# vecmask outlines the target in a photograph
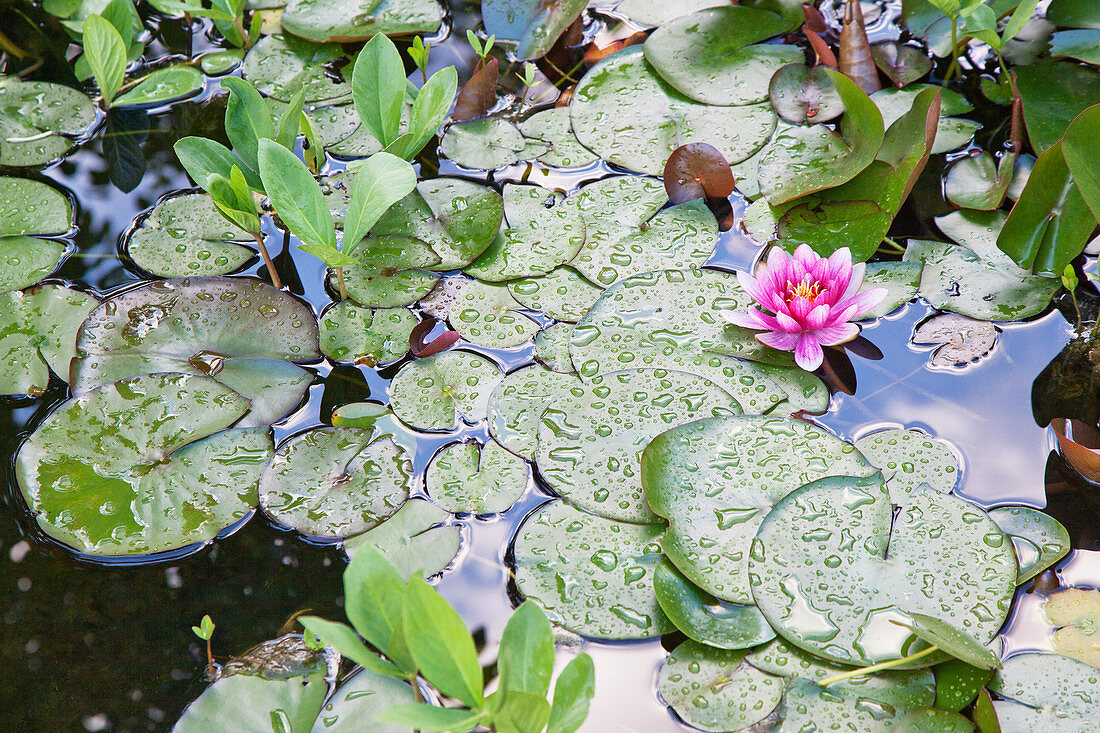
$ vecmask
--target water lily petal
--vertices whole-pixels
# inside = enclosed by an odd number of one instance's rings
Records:
[[[750,309],[747,311],[722,311],[721,316],[729,323],[741,327],[758,330],[780,330],[780,326],[776,319],[755,309]]]
[[[806,244],[801,244],[794,252],[793,258],[801,264],[808,271],[812,271],[813,267],[821,258],[814,252],[810,246]]]
[[[791,316],[805,326],[807,317],[814,307],[810,300],[800,296],[791,299],[789,304]]]
[[[821,328],[815,332],[815,336],[820,344],[829,346],[836,345],[850,341],[858,336],[860,332],[859,327],[852,323],[845,323],[840,325]]]
[[[790,333],[801,333],[803,329],[800,323],[790,316],[782,312],[776,314],[777,323],[780,329],[781,330]]]
[[[813,371],[821,366],[823,359],[823,352],[821,346],[812,332],[802,334],[799,338],[795,350],[795,360],[797,365],[803,369],[809,371]]]
[[[831,310],[829,305],[822,304],[814,306],[806,315],[803,322],[807,330],[814,330],[822,328],[827,324]]]
[[[844,304],[846,307],[855,306],[855,312],[845,320],[858,319],[860,315],[864,313],[880,303],[886,297],[887,291],[885,288],[876,288],[856,295]]]
[[[849,281],[847,283],[842,296],[839,300],[843,301],[854,296],[859,290],[863,282],[865,270],[865,266],[862,262],[853,266]]]
[[[741,288],[747,292],[757,303],[767,306],[769,299],[767,295],[756,278],[742,271],[737,271],[736,274],[737,281]]]
[[[765,332],[756,335],[756,339],[762,343],[773,348],[784,351],[793,351],[796,347],[800,337],[798,334],[787,333]]]

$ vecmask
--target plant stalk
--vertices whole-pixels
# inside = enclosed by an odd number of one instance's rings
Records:
[[[211,638],[208,637],[206,640],[208,659],[207,676],[213,679],[215,672],[214,662],[212,652],[212,647]]]
[[[262,233],[258,232],[252,232],[252,234],[267,268],[270,277],[274,286],[278,289],[282,289],[283,287],[274,263],[269,255],[265,245]]]
[[[418,682],[417,674],[414,674],[409,676],[409,682],[413,690],[414,698],[414,703],[419,703],[423,702],[423,697]],[[420,729],[414,729],[412,733],[420,733]]]
[[[880,663],[831,676],[819,681],[818,684],[824,687],[844,680],[867,675],[886,669],[890,669],[924,657],[940,649],[933,645],[925,649],[905,657]]]
[[[945,75],[945,81],[949,81],[953,78],[953,74],[958,71],[959,67],[958,46],[958,41],[957,37],[958,27],[957,16],[951,16],[951,23],[952,62]]]
[[[342,266],[334,268],[337,276],[338,288],[341,300],[347,300],[347,296],[344,275]]]

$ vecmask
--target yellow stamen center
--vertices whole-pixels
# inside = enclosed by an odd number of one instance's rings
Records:
[[[797,284],[788,284],[786,299],[788,303],[796,297],[801,297],[806,299],[812,304],[817,296],[821,294],[822,290],[822,286],[820,282],[816,281],[811,282],[808,278]]]

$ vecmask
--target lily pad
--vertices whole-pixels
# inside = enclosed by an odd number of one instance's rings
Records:
[[[364,8],[363,0],[290,0],[283,12],[281,19],[282,27],[291,34],[317,42],[353,43],[363,41],[377,34],[397,35],[420,33],[433,34],[440,28],[445,14],[443,7],[435,0],[369,0]]]
[[[670,4],[661,0],[624,0],[616,8],[616,14],[621,15],[639,24],[647,26],[661,26],[675,19],[704,9],[724,5],[718,0],[687,0],[674,4]]]
[[[67,250],[65,243],[22,236],[0,237],[0,293],[10,292],[34,285],[50,275],[59,265]]]
[[[926,709],[911,713],[899,720],[893,730],[897,733],[971,733],[975,728],[972,721],[956,712],[936,709]]]
[[[433,457],[426,474],[427,490],[437,504],[453,513],[493,514],[506,511],[517,501],[527,488],[529,471],[524,461],[506,450],[494,441],[490,441],[483,446],[475,442],[465,442],[451,445],[442,449]]]
[[[0,137],[0,165],[25,167],[46,165],[62,157],[74,147],[73,137],[85,134],[96,119],[96,109],[90,100],[79,90],[48,82],[34,81],[22,81],[15,76],[0,77],[0,127],[4,132]]]
[[[171,278],[207,275],[224,275],[239,269],[256,255],[253,250],[239,243],[246,235],[227,221],[216,209],[210,196],[204,193],[192,193],[166,199],[160,202],[136,229],[131,230],[125,244],[126,253],[140,269],[158,277]]]
[[[310,733],[359,733],[367,729],[374,733],[407,733],[407,728],[378,722],[377,717],[385,710],[396,705],[413,704],[416,700],[412,689],[407,683],[362,668],[353,676],[342,683],[328,700],[314,723]]]
[[[515,280],[508,283],[509,290],[514,298],[525,307],[541,312],[556,320],[574,323],[582,319],[602,293],[601,289],[584,278],[571,267],[561,265],[542,276]]]
[[[566,399],[572,390],[583,386],[576,373],[560,373],[535,365],[517,370],[506,376],[493,391],[489,403],[489,424],[492,435],[500,444],[513,453],[533,461],[538,445],[538,434],[543,412],[557,400]]]
[[[990,210],[997,209],[1003,201],[1014,174],[1015,155],[1011,153],[1004,154],[999,163],[995,163],[993,157],[984,151],[975,156],[964,157],[953,164],[946,177],[944,188],[947,199],[959,207],[982,210]]]
[[[1094,729],[1096,720],[1100,719],[1100,672],[1080,661],[1054,654],[1024,653],[1009,658],[995,675],[989,686],[990,690],[1013,702],[996,702],[995,707],[1004,731],[1012,733],[1019,731],[1034,731],[1038,733],[1082,733]]]
[[[0,237],[10,236],[63,234],[69,231],[73,222],[73,211],[68,199],[59,191],[41,182],[22,178],[0,177]]]
[[[707,646],[723,649],[744,649],[765,643],[775,638],[775,632],[755,606],[729,603],[715,598],[690,582],[666,559],[656,568],[654,583],[658,601],[662,609],[676,627],[690,638]]]
[[[367,531],[396,512],[409,495],[412,471],[410,459],[390,437],[377,437],[374,431],[343,427],[315,429],[299,435],[282,445],[261,476],[259,488],[261,508],[276,522],[310,536],[328,538],[342,538]]]
[[[1100,29],[1093,28],[1062,31],[1053,34],[1050,43],[1050,53],[1052,57],[1067,57],[1095,65],[1100,65]]]
[[[771,135],[776,118],[768,102],[724,108],[701,104],[683,96],[661,79],[646,63],[641,47],[629,47],[610,56],[591,68],[576,86],[570,107],[573,129],[579,141],[603,159],[632,171],[660,175],[669,156],[675,149],[689,142],[707,143],[718,149],[731,164],[746,159],[759,149]]]
[[[992,350],[997,338],[997,329],[988,321],[979,321],[954,313],[944,313],[925,320],[915,328],[910,342],[917,346],[933,345],[937,346],[929,362],[932,367],[955,368],[964,367],[982,359]]]
[[[746,652],[709,647],[688,639],[671,652],[662,669],[658,684],[660,696],[685,722],[701,730],[719,732],[740,730],[766,719],[781,702],[784,686],[781,678],[765,673],[744,662]]]
[[[465,269],[465,273],[484,281],[498,282],[548,274],[558,266],[570,262],[577,254],[585,242],[585,224],[579,212],[573,207],[565,205],[564,199],[552,191],[538,186],[509,185],[504,188],[505,219],[507,224],[480,257]]]
[[[1020,66],[1017,73],[1017,84],[1023,104],[1023,112],[1029,140],[1036,154],[1040,154],[1060,141],[1072,121],[1100,96],[1100,75],[1095,68],[1084,66],[1072,61],[1057,62]]]
[[[337,81],[328,75],[325,65],[344,57],[340,47],[334,44],[318,44],[288,35],[276,34],[260,38],[245,57],[241,67],[241,75],[264,94],[282,102],[289,102],[299,90],[305,90],[305,102],[346,100],[352,94],[348,82]]]
[[[352,557],[365,544],[374,547],[388,559],[403,577],[410,578],[418,572],[426,579],[441,572],[455,559],[460,547],[460,527],[456,525],[443,525],[450,515],[444,510],[425,500],[413,498],[405,502],[394,515],[375,528],[346,540],[344,544],[346,552]]]
[[[24,292],[14,291],[0,294],[0,394],[23,394],[38,396],[45,392],[49,382],[51,370],[64,381],[68,380],[70,363],[76,352],[76,335],[80,326],[100,302],[93,296],[58,285],[44,285]]]
[[[932,70],[933,63],[926,53],[919,48],[894,41],[883,42],[871,46],[871,54],[877,67],[893,82],[896,87],[902,88],[919,79]]]
[[[579,507],[616,520],[644,522],[657,520],[646,503],[639,474],[641,455],[651,440],[671,427],[703,418],[740,414],[740,406],[727,392],[703,378],[683,372],[654,369],[629,369],[593,378],[582,386],[571,389],[566,399],[550,402],[541,416],[537,436],[536,462],[540,474],[553,489],[569,502]]]
[[[569,108],[552,108],[537,112],[519,124],[519,129],[525,137],[539,140],[549,145],[549,150],[536,156],[538,161],[549,166],[562,168],[586,166],[600,159],[597,155],[583,146],[573,133]]]
[[[958,148],[967,143],[981,126],[978,122],[953,116],[967,113],[973,108],[962,95],[944,88],[941,93],[941,108],[936,137],[931,152],[933,154],[944,153]],[[880,110],[887,128],[911,109],[918,94],[924,89],[931,88],[926,85],[916,84],[903,89],[890,88],[881,90],[871,95],[871,99]]]
[[[1054,518],[1040,511],[1025,507],[1002,507],[989,511],[989,517],[1012,539],[1019,567],[1017,583],[1021,585],[1056,563],[1068,554],[1071,546],[1071,538],[1065,527]]]
[[[876,469],[851,445],[808,423],[781,417],[746,416],[702,420],[666,431],[651,443],[642,457],[641,475],[647,501],[654,512],[670,521],[661,545],[673,564],[695,584],[718,598],[745,604],[754,603],[750,582],[749,554],[758,529],[772,507],[799,486],[827,476],[870,476]]]
[[[674,629],[658,605],[653,587],[653,570],[662,557],[656,539],[662,528],[658,525],[624,523],[589,514],[561,502],[552,502],[533,513],[518,530],[512,549],[517,588],[521,594],[541,605],[552,622],[584,636],[602,639],[640,639],[657,637]]]
[[[205,79],[200,71],[190,66],[178,65],[157,70],[140,79],[136,86],[116,98],[112,103],[112,107],[145,107],[158,106],[193,96],[205,90]]]
[[[489,247],[496,236],[503,220],[505,207],[502,196],[489,187],[463,179],[443,177],[419,182],[415,191],[391,207],[380,219],[371,232],[377,237],[399,235],[416,238],[429,245],[441,259],[428,267],[439,270],[451,270],[465,267]]]
[[[667,83],[692,100],[713,105],[743,105],[763,101],[768,95],[768,83],[780,67],[803,60],[802,50],[790,45],[752,45],[788,30],[788,23],[775,13],[748,7],[710,7],[661,25],[644,43],[645,60]]]
[[[229,49],[203,54],[199,59],[202,72],[210,76],[217,76],[228,73],[237,67],[244,57],[244,51],[240,49]]]
[[[778,221],[776,231],[780,246],[793,253],[801,244],[807,244],[817,253],[826,257],[845,245],[850,249],[854,261],[863,261],[873,256],[890,226],[892,219],[891,212],[883,211],[876,202],[863,200],[843,200],[839,201],[808,202],[799,204],[787,210]]]
[[[1051,640],[1053,649],[1061,655],[1076,659],[1095,668],[1100,668],[1100,591],[1093,589],[1067,588],[1051,594],[1043,605],[1044,615],[1056,629]]]
[[[959,659],[975,667],[985,669],[995,669],[1001,666],[999,656],[986,645],[979,642],[966,631],[960,629],[953,625],[938,618],[909,610],[906,614],[912,619],[906,626],[919,638],[951,655],[954,659]]]
[[[975,700],[981,690],[993,676],[994,670],[974,667],[959,659],[950,659],[931,668],[935,676],[936,694],[935,707],[955,711],[961,710]]]
[[[775,733],[797,733],[809,727],[830,730],[855,730],[861,733],[892,733],[900,715],[894,706],[843,693],[830,687],[826,688],[804,679],[794,679],[786,685],[783,702],[779,708],[779,717],[783,722]]]
[[[516,346],[530,340],[540,329],[539,325],[520,311],[521,305],[512,296],[506,286],[471,280],[450,279],[440,284],[424,302],[424,308],[437,317],[446,319],[455,330],[471,343],[498,348],[506,348]]]
[[[482,19],[487,32],[496,36],[501,40],[512,41],[517,44],[515,51],[516,57],[521,60],[538,59],[547,54],[561,35],[578,17],[587,5],[586,0],[563,0],[559,2],[546,3],[535,0],[485,0],[482,4]]]
[[[1015,589],[1016,561],[1008,538],[984,512],[967,503],[931,489],[914,489],[896,516],[882,477],[877,475],[866,478],[833,477],[802,486],[779,501],[760,526],[748,560],[749,573],[759,578],[751,593],[761,611],[785,638],[806,650],[842,664],[866,665],[903,657],[908,650],[912,632],[905,625],[911,611],[947,620],[981,645],[992,640],[1004,621]]]
[[[394,377],[390,385],[393,412],[405,423],[420,430],[448,430],[454,428],[460,418],[472,423],[482,420],[487,413],[490,394],[502,378],[498,367],[486,358],[460,350],[451,350],[405,364]]]
[[[325,312],[320,319],[320,348],[325,355],[338,362],[372,365],[394,362],[409,352],[409,338],[418,321],[410,311],[400,308],[372,310],[344,301],[336,304]]]
[[[887,294],[879,304],[864,312],[863,318],[881,318],[917,297],[922,268],[921,263],[909,262],[878,262],[880,263],[867,263],[861,292],[877,288],[887,289]]]
[[[855,446],[870,463],[881,471],[894,504],[903,504],[911,491],[922,485],[926,485],[939,492],[950,493],[958,482],[960,474],[958,457],[945,442],[917,430],[892,429],[871,433],[856,441]]]
[[[570,354],[569,348],[574,328],[571,323],[559,323],[539,332],[535,338],[535,359],[549,369],[556,372],[569,373],[575,373]]]
[[[521,160],[520,154],[527,147],[527,141],[515,125],[505,120],[494,118],[485,118],[451,125],[443,136],[440,149],[443,155],[459,166],[480,170],[493,170],[517,163]]]
[[[77,354],[70,369],[74,395],[125,377],[154,372],[175,372],[213,377],[251,400],[251,414],[242,425],[267,425],[288,413],[301,400],[313,376],[290,362],[319,359],[317,320],[308,306],[290,295],[252,278],[198,278],[158,281],[116,296],[92,311],[77,337]]]
[[[211,540],[226,527],[249,515],[256,503],[260,472],[274,451],[267,429],[228,429],[248,411],[248,400],[211,378],[179,374],[146,374],[102,386],[65,402],[43,422],[18,452],[17,475],[22,493],[43,532],[78,551],[95,555],[136,555],[166,551]]]
[[[426,269],[439,265],[441,258],[431,247],[420,240],[405,236],[386,236],[364,239],[351,255],[358,263],[343,268],[348,297],[361,305],[368,307],[388,308],[404,306],[417,302],[431,291],[439,279],[437,274]],[[337,279],[334,273],[329,276],[330,287],[337,288]]]
[[[793,124],[802,125],[826,122],[843,114],[844,104],[832,81],[824,70],[824,66],[809,67],[798,62],[779,68],[771,77],[768,94],[773,107],[781,119]]]

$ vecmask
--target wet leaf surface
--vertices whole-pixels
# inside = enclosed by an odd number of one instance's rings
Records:
[[[1019,567],[1017,584],[1022,585],[1056,563],[1068,554],[1071,544],[1069,532],[1054,518],[1040,511],[1026,507],[1000,507],[990,511],[989,516],[1012,540]]]
[[[430,293],[439,279],[439,275],[427,269],[440,265],[441,257],[431,247],[418,239],[405,236],[385,236],[363,240],[352,255],[359,263],[343,268],[348,298],[365,307],[388,308],[403,306],[414,303]],[[335,274],[329,276],[329,284],[336,288]]]
[[[560,266],[541,276],[510,281],[507,286],[513,297],[524,307],[541,312],[557,320],[574,323],[582,319],[602,293],[601,289],[584,278],[571,267]]]
[[[597,155],[583,146],[573,133],[568,108],[554,108],[537,112],[520,123],[518,128],[527,139],[533,138],[550,146],[549,150],[538,155],[537,160],[545,165],[557,167],[576,167],[589,165],[599,159]]]
[[[799,63],[795,63],[783,67],[774,73],[769,83],[769,98],[773,107],[781,119],[792,124],[803,125],[826,122],[840,116],[844,111],[844,104],[832,81],[822,66],[808,67]]]
[[[1100,672],[1077,660],[1055,654],[1025,653],[1013,656],[1004,662],[1004,667],[996,673],[989,687],[990,691],[1008,700],[993,703],[1003,730],[1007,732],[1021,731],[1081,733],[1090,729],[1100,715]]]
[[[66,155],[74,145],[70,137],[84,134],[96,119],[95,107],[81,91],[57,84],[37,81],[23,81],[13,76],[2,76],[0,80],[0,126],[4,131],[0,138],[0,165],[21,167],[44,166]]]
[[[495,514],[509,509],[527,489],[529,472],[526,463],[520,458],[507,451],[494,441],[489,441],[483,446],[475,442],[464,442],[444,447],[433,458],[427,469],[426,480],[427,490],[437,504],[452,513]]]
[[[0,237],[0,294],[25,288],[35,284],[47,277],[57,268],[67,250],[65,243],[22,236]]]
[[[960,207],[971,209],[992,210],[998,208],[1002,202],[1013,178],[1015,155],[1011,153],[1004,154],[999,163],[995,163],[993,157],[988,153],[983,151],[978,155],[961,159],[952,165],[945,180],[945,195],[951,202]]]
[[[694,585],[684,577],[667,559],[657,567],[655,574],[655,589],[658,601],[662,609],[676,627],[690,638],[707,646],[722,649],[744,649],[768,642],[775,638],[775,632],[756,608],[752,605],[736,604],[719,600]]]
[[[48,386],[51,371],[64,381],[68,381],[70,362],[76,354],[77,331],[88,315],[100,304],[94,296],[61,286],[48,284],[24,292],[14,291],[0,294],[0,394],[18,394],[41,395]]]
[[[493,390],[489,404],[489,420],[490,430],[494,438],[509,451],[533,461],[538,447],[538,433],[542,415],[547,406],[583,385],[575,373],[559,373],[537,365],[532,365],[510,373]]]
[[[887,315],[917,297],[922,268],[921,263],[905,262],[867,263],[861,292],[876,288],[886,288],[887,294],[879,304],[865,312],[866,318],[877,318]]]
[[[341,48],[334,44],[318,44],[285,34],[276,34],[261,38],[247,53],[241,67],[241,75],[262,93],[283,102],[289,102],[299,90],[305,89],[305,102],[350,100],[351,90],[349,84],[329,77],[324,65],[342,56]]]
[[[878,69],[890,79],[897,87],[902,88],[919,79],[932,70],[933,62],[920,48],[891,41],[876,44],[871,47],[871,54]]]
[[[1100,668],[1100,591],[1093,589],[1067,588],[1051,594],[1047,599],[1043,607],[1043,612],[1048,620],[1056,629],[1052,637],[1053,650],[1062,655],[1076,659],[1095,668]]]
[[[239,243],[246,240],[251,241],[246,234],[229,223],[216,209],[210,196],[203,193],[192,193],[164,200],[155,207],[136,229],[131,230],[125,246],[126,253],[140,269],[158,277],[170,278],[225,275],[240,268],[256,255],[253,250]]]
[[[960,480],[960,469],[959,460],[949,444],[917,430],[894,429],[874,432],[856,441],[854,445],[871,464],[881,470],[892,500],[896,504],[903,504],[912,491],[923,484],[942,493],[950,493]]]
[[[486,31],[497,36],[499,40],[516,42],[515,56],[522,60],[542,58],[551,50],[555,43],[584,10],[586,4],[584,0],[562,0],[558,2],[538,2],[530,0],[486,0],[482,5],[482,18]]]
[[[540,329],[539,324],[521,312],[521,304],[515,300],[506,285],[451,278],[441,283],[423,302],[423,307],[437,317],[447,320],[451,327],[471,343],[489,347],[506,348],[516,346],[530,340]]]
[[[446,511],[425,500],[414,498],[405,502],[389,519],[367,532],[347,539],[344,544],[346,552],[352,557],[362,546],[370,545],[383,554],[405,579],[419,573],[426,578],[442,572],[455,558],[460,548],[460,527],[456,525],[443,525],[450,515]]]
[[[0,237],[10,236],[64,234],[72,227],[73,211],[68,199],[59,191],[41,182],[22,178],[0,177]]]
[[[401,308],[372,310],[344,301],[333,305],[320,317],[320,348],[325,355],[337,362],[373,365],[393,362],[404,356],[409,350],[410,337],[418,322],[411,311]]]
[[[961,94],[943,88],[941,111],[934,143],[931,150],[933,154],[947,152],[958,148],[967,143],[981,126],[978,122],[951,115],[962,115],[972,110],[972,106]],[[903,89],[884,89],[873,94],[871,98],[882,114],[884,122],[887,127],[911,109],[917,97],[923,89],[936,88],[929,85],[915,84]]]
[[[404,364],[390,384],[391,404],[395,414],[408,425],[423,430],[447,430],[456,426],[460,418],[472,423],[482,419],[487,412],[489,397],[501,378],[499,368],[487,359],[469,352],[453,350]]]
[[[445,14],[444,9],[434,0],[371,0],[365,4],[359,0],[290,0],[281,17],[281,25],[288,33],[317,42],[334,42],[347,43],[366,40],[377,34],[406,34],[421,33],[432,34],[440,27]]]
[[[135,87],[117,97],[112,103],[112,107],[148,107],[157,106],[196,95],[205,88],[205,81],[202,74],[196,68],[180,65],[157,70],[140,80]]]
[[[440,148],[443,155],[458,165],[468,168],[482,170],[493,170],[514,164],[520,161],[528,142],[516,126],[508,121],[496,118],[488,118],[465,122],[460,122],[449,127],[443,137]]]
[[[535,357],[537,361],[550,370],[562,373],[575,373],[575,369],[572,363],[569,350],[570,343],[575,325],[568,323],[558,323],[539,332],[535,339]]]
[[[726,198],[734,191],[735,182],[728,163],[718,150],[707,144],[690,143],[675,150],[667,161],[663,174],[665,186],[671,203],[677,204],[701,198]]]

